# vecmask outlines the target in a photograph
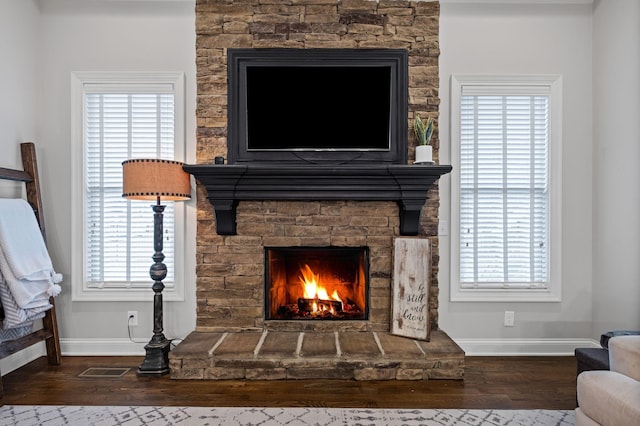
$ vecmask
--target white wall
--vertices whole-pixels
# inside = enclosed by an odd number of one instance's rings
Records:
[[[70,276],[72,256],[82,256],[71,251],[70,138],[70,72],[78,71],[184,71],[186,76],[186,120],[187,162],[195,162],[195,10],[193,2],[88,2],[49,0],[42,2],[41,14],[42,42],[41,66],[46,72],[42,106],[43,114],[41,143],[47,148],[47,163],[44,171],[48,177],[45,186],[46,202],[52,206],[53,214],[49,216],[49,229],[54,229],[49,238],[56,264],[67,277],[66,283],[76,282],[79,278]],[[139,326],[132,329],[137,341],[150,339],[153,327],[152,292],[147,303],[116,303],[72,302],[68,290],[60,299],[59,319],[62,339],[75,339],[75,343],[66,345],[67,351],[81,351],[99,344],[90,339],[127,339],[127,310],[139,310]],[[164,333],[169,338],[185,337],[195,326],[195,200],[187,203],[191,216],[186,219],[191,224],[186,256],[188,275],[184,281],[186,302],[165,302],[164,319]],[[130,349],[124,343],[121,351]]]
[[[640,330],[640,169],[638,165],[640,161],[640,2],[633,0],[599,1],[594,2],[594,118],[593,124],[594,138],[594,251],[593,278],[594,283],[593,300],[593,336],[608,330],[625,329]]]
[[[55,268],[64,275],[63,292],[56,301],[63,354],[144,354],[143,346],[150,340],[153,328],[153,293],[149,287],[149,302],[71,302],[71,285],[81,278],[71,275],[71,258],[83,254],[72,251],[71,243],[70,76],[72,71],[184,71],[186,78],[186,162],[195,163],[195,74],[195,1],[120,1],[48,0],[35,3],[31,1],[15,0],[9,2],[2,0],[0,8],[0,44],[4,57],[0,64],[1,81],[10,89],[11,97],[0,96],[0,121],[16,122],[10,128],[0,125],[0,151],[10,153],[12,163],[17,161],[16,143],[26,137],[37,143],[47,223],[48,243]],[[164,334],[169,338],[182,338],[195,329],[195,199],[187,203],[187,220],[190,225],[187,231],[185,302],[164,302]],[[128,339],[126,313],[130,310],[139,311],[139,326],[131,328],[135,344]],[[10,61],[6,61],[5,52],[9,52]],[[153,250],[150,246],[150,267]],[[154,220],[150,209],[149,220]]]
[[[533,353],[558,351],[572,353],[574,342],[582,346],[585,341],[573,341],[589,337],[591,329],[592,271],[592,148],[593,144],[591,124],[592,110],[592,24],[591,3],[551,4],[531,2],[494,3],[484,4],[443,1],[441,4],[440,35],[440,118],[441,164],[450,163],[450,75],[458,74],[561,74],[563,79],[562,228],[562,301],[558,303],[505,303],[449,302],[450,237],[441,237],[440,300],[439,315],[440,327],[459,343],[468,353],[529,351]],[[441,218],[448,219],[450,214],[450,178],[441,178]],[[503,327],[504,310],[515,311],[515,327]],[[509,344],[515,339],[521,340],[517,345]]]
[[[38,10],[34,0],[3,0],[0,5],[0,88],[0,166],[7,167],[21,167],[19,143],[35,140],[37,136],[38,122],[38,44],[40,31],[38,24]]]
[[[39,60],[38,56],[40,35],[38,7],[35,0],[1,0],[0,6],[0,167],[22,168],[19,145],[23,142],[37,142],[39,135],[39,84]],[[40,344],[0,361],[0,371],[5,374],[24,363],[23,359],[34,359],[44,353],[44,344]],[[23,185],[2,181],[0,185],[0,197],[19,197],[23,195]],[[42,151],[38,149],[37,154],[41,155]]]

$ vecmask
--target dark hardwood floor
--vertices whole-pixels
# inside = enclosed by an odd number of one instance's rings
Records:
[[[61,366],[49,366],[45,358],[41,358],[3,377],[4,393],[2,404],[11,405],[142,405],[189,406],[352,407],[403,408],[532,409],[555,409],[570,410],[575,408],[575,381],[576,365],[574,357],[467,357],[464,381],[437,380],[425,381],[386,381],[366,382],[335,380],[265,381],[222,381],[172,380],[169,376],[157,377],[137,377],[135,371],[142,361],[142,357],[63,357]],[[120,378],[85,378],[77,376],[90,367],[131,367],[130,371]]]

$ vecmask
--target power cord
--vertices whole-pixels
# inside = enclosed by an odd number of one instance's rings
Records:
[[[127,326],[129,340],[133,343],[147,343],[147,341],[146,340],[142,340],[136,341],[132,336],[131,327],[131,321],[134,317],[134,315],[131,315],[128,317]],[[170,341],[171,349],[175,348],[178,344],[184,340],[183,338],[175,338],[171,339],[166,339]],[[177,340],[177,343],[173,343],[176,342]]]
[[[146,343],[146,341],[137,341],[133,339],[131,329],[131,321],[134,317],[134,315],[130,315],[128,318],[127,324],[128,336],[130,341],[134,343]]]
[[[172,339],[169,339],[171,343],[170,348],[173,349],[181,342],[185,339],[182,338],[176,338]],[[179,343],[173,343],[177,341]]]

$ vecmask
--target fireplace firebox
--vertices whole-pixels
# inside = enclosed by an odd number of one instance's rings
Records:
[[[369,251],[367,247],[265,247],[265,320],[368,320],[368,267]]]

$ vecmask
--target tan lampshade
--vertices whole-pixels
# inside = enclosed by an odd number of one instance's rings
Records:
[[[183,170],[183,163],[177,161],[157,159],[132,159],[123,162],[123,197],[136,200],[155,200],[159,197],[164,200],[182,201],[191,198],[190,175]]]

